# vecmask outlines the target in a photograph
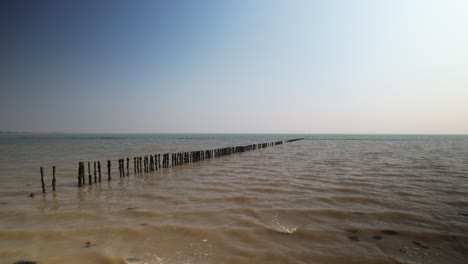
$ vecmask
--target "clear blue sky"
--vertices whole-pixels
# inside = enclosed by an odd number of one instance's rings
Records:
[[[468,1],[395,0],[343,1],[129,1],[18,1],[0,2],[1,41],[0,46],[0,130],[47,132],[130,132],[153,133],[177,132],[248,133],[314,133],[468,133]]]

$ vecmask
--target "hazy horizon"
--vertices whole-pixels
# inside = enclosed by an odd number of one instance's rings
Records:
[[[468,2],[460,0],[448,1],[386,1],[380,0],[334,1],[135,1],[7,1],[0,2],[0,27],[2,38],[0,45],[0,131],[23,131],[36,133],[207,133],[336,134],[389,134],[468,135],[468,26]]]
[[[468,136],[468,134],[443,134],[415,133],[411,134],[391,133],[393,134],[385,133],[311,133],[271,133],[239,132],[238,133],[232,132],[166,132],[102,132],[42,132],[20,131],[0,131],[0,134],[53,134],[76,135],[88,135],[86,134],[95,135],[179,135],[177,134],[186,135],[251,135],[299,135],[304,136],[311,135],[309,136],[326,135],[350,135],[363,136],[367,135],[376,136],[382,135],[383,136],[387,135],[390,136],[416,136],[420,135],[423,136]]]

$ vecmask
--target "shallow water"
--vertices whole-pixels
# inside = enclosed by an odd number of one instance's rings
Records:
[[[304,140],[208,160],[135,176],[131,167],[131,177],[119,178],[116,159],[124,157],[170,152],[208,149],[300,137],[296,135],[196,135],[0,135],[0,263],[13,263],[20,260],[33,260],[42,263],[466,263],[468,259],[468,136],[311,135]],[[113,159],[113,180],[78,188],[76,177],[79,161],[91,161]],[[39,166],[44,166],[47,184],[47,194],[41,194]],[[57,166],[57,191],[53,193],[50,185],[51,165]],[[27,196],[35,192],[33,199]]]

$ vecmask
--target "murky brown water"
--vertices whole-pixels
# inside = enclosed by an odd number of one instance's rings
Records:
[[[49,136],[13,139],[5,137],[0,139],[0,263],[14,263],[20,260],[33,260],[42,263],[468,263],[468,137],[420,136],[312,136],[312,140],[305,140],[209,160],[141,175],[119,178],[114,160],[112,181],[81,188],[76,187],[77,161],[114,159],[168,151],[204,149],[276,139],[283,136],[228,136],[172,137],[148,136],[96,138]],[[58,190],[53,194],[49,185],[45,196],[40,193],[39,166],[44,166],[48,183],[51,165],[57,165]],[[32,199],[27,196],[32,192],[36,193]]]

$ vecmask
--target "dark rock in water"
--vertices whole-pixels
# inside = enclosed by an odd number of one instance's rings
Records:
[[[360,212],[353,212],[353,214],[360,215],[364,215],[364,213]]]
[[[127,208],[127,210],[136,210],[141,208],[138,207],[131,207]]]
[[[358,232],[358,230],[354,229],[350,229],[346,230],[347,232],[352,233],[354,234]]]
[[[412,241],[413,244],[420,247],[424,249],[429,249],[429,246],[423,244],[417,241]]]
[[[20,260],[20,261],[13,263],[16,264],[36,264],[39,262],[34,261],[24,260]]]
[[[139,225],[143,226],[147,226],[149,224],[145,223],[142,223]]]
[[[383,237],[377,235],[375,236],[371,237],[375,240],[381,240]]]
[[[139,258],[135,258],[131,257],[132,258],[127,258],[127,262],[133,263],[131,262],[140,262],[143,260]]]
[[[360,241],[359,237],[355,236],[348,236],[347,238],[352,241],[358,242],[359,241]]]
[[[404,254],[408,253],[407,252],[407,250],[403,248],[402,247],[399,251]]]
[[[424,249],[429,249],[430,247],[426,245],[422,244],[419,246]]]
[[[387,235],[398,235],[398,232],[391,230],[382,230],[381,233]]]
[[[451,238],[452,239],[456,241],[457,241],[457,237],[454,235],[452,235]]]
[[[34,197],[34,193],[32,193],[27,197],[29,197],[33,198]]]
[[[86,248],[88,248],[96,246],[96,242],[94,241],[87,241],[84,246]]]
[[[467,216],[468,218],[468,213],[460,213],[460,215],[465,216]]]

